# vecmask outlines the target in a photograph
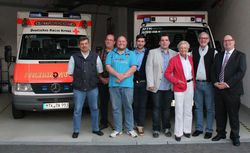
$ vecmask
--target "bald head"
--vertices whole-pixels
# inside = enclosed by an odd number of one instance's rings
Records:
[[[110,51],[111,50],[114,48],[115,42],[115,38],[113,34],[108,34],[107,36],[106,34],[105,42],[106,50]]]

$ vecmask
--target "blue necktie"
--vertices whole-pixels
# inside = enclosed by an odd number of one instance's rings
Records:
[[[219,80],[220,82],[224,82],[224,72],[227,62],[228,62],[230,53],[228,52],[226,52],[226,55],[224,61],[222,65],[220,74],[219,75]]]

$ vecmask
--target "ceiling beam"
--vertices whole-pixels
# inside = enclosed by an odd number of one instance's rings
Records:
[[[39,5],[27,4],[22,3],[18,2],[18,3],[13,2],[15,3],[11,2],[0,2],[1,7],[2,6],[11,7],[26,8],[32,8],[39,9],[43,9],[46,7],[44,6]]]

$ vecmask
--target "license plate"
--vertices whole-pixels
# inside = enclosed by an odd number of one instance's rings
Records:
[[[69,103],[67,102],[63,102],[61,103],[44,103],[43,106],[43,110],[47,110],[58,109],[69,109]]]

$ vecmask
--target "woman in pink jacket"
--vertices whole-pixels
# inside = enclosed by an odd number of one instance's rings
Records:
[[[192,126],[192,107],[194,91],[195,82],[193,64],[192,57],[188,55],[188,51],[190,47],[189,43],[186,41],[182,41],[177,45],[178,51],[179,49],[179,54],[175,56],[170,59],[169,64],[165,72],[165,76],[173,85],[174,94],[175,100],[175,131],[174,129],[175,137],[176,141],[180,141],[183,134],[186,138],[190,138]]]

